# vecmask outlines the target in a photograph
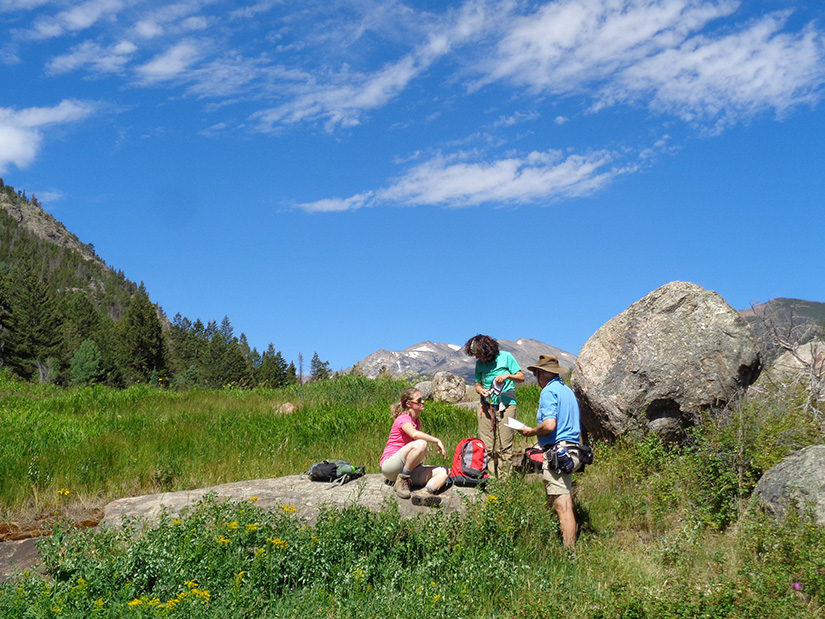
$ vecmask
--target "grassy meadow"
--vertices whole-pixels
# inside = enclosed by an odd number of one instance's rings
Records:
[[[59,522],[54,535],[39,542],[47,573],[23,575],[0,585],[0,617],[448,617],[735,618],[825,617],[825,530],[811,522],[805,506],[782,523],[770,521],[747,501],[760,474],[795,449],[825,441],[822,410],[805,406],[804,392],[766,392],[733,409],[712,414],[684,447],[670,447],[650,437],[640,443],[620,442],[595,444],[596,463],[577,476],[576,509],[580,529],[576,559],[571,560],[561,546],[556,517],[544,508],[541,483],[535,475],[516,475],[496,484],[463,515],[433,511],[415,519],[401,519],[393,508],[376,515],[356,507],[325,512],[313,528],[296,519],[289,504],[274,512],[259,510],[253,501],[221,504],[208,500],[186,517],[166,520],[155,528],[79,533]],[[343,458],[374,472],[390,425],[389,407],[407,383],[351,377],[277,390],[172,391],[144,386],[121,391],[99,387],[65,390],[19,382],[0,374],[0,507],[3,521],[26,518],[75,504],[101,506],[113,498],[151,492],[201,487],[232,481],[300,473],[313,462],[328,457]],[[474,413],[450,405],[429,403],[422,417],[425,430],[442,438],[448,450],[475,430]],[[526,386],[519,389],[520,418],[531,421],[538,401],[538,387]],[[276,413],[285,401],[299,407],[293,414]]]

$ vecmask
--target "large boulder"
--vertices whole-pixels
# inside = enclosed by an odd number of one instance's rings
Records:
[[[779,378],[784,379],[801,377],[807,379],[822,380],[825,375],[825,342],[818,340],[813,340],[805,344],[799,345],[794,352],[786,351],[775,361],[771,368]]]
[[[767,513],[779,519],[784,517],[789,507],[794,503],[803,510],[810,506],[819,525],[825,526],[825,445],[814,445],[788,455],[785,459],[764,473],[758,483],[754,493],[754,499],[761,504]]]
[[[465,511],[469,501],[480,494],[478,489],[453,486],[441,491],[442,504],[437,508],[413,505],[411,501],[398,499],[393,487],[387,483],[382,474],[368,474],[342,485],[311,481],[306,475],[293,475],[276,478],[240,481],[205,488],[117,499],[104,507],[105,514],[100,524],[105,527],[119,527],[124,520],[135,520],[147,524],[156,524],[163,516],[174,517],[192,509],[207,496],[212,495],[218,500],[250,501],[260,508],[273,511],[289,506],[296,517],[303,519],[310,525],[315,524],[323,506],[343,508],[356,504],[371,511],[380,511],[395,503],[400,517],[409,517],[439,509],[446,512]]]
[[[466,385],[463,378],[450,372],[442,371],[435,374],[432,381],[432,399],[435,401],[441,401],[451,403],[456,403],[461,401],[464,397],[466,390]]]
[[[681,440],[687,427],[696,423],[703,409],[723,406],[739,397],[758,377],[761,367],[758,342],[746,321],[717,294],[688,282],[671,282],[652,292],[601,327],[584,345],[577,358],[571,383],[581,405],[582,424],[589,433],[598,437],[630,436],[639,438],[653,431],[668,442]]]
[[[426,380],[418,383],[414,385],[414,388],[417,389],[425,400],[429,400],[432,399],[432,380]]]

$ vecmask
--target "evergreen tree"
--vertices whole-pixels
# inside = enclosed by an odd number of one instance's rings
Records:
[[[259,385],[274,388],[280,387],[295,382],[295,373],[294,364],[292,367],[292,375],[290,376],[289,368],[282,354],[274,348],[274,344],[270,343],[266,351],[263,353],[260,366],[256,374],[256,380]]]
[[[331,371],[329,366],[329,362],[321,361],[321,360],[317,352],[315,352],[311,360],[310,371],[311,369],[310,382],[316,382],[329,379],[331,375]]]
[[[104,374],[103,360],[99,347],[91,340],[85,340],[80,346],[72,358],[70,366],[70,383],[73,385],[81,385],[92,384],[100,382]]]
[[[5,356],[6,342],[8,335],[8,330],[6,325],[8,318],[8,300],[6,292],[7,285],[5,277],[0,272],[0,368],[5,364]],[[2,186],[2,179],[0,179],[0,186]]]
[[[231,337],[233,330],[227,317],[225,317],[220,328],[214,330],[206,352],[206,357],[201,367],[203,384],[210,388],[220,388],[228,385],[239,386],[248,386],[251,381],[246,362],[238,338]],[[232,339],[227,339],[228,335]]]
[[[199,319],[194,323],[179,313],[174,317],[167,334],[169,356],[168,361],[173,377],[173,381],[175,385],[192,387],[199,383],[198,378],[201,372],[200,365],[208,342],[204,336],[204,325]]]
[[[82,293],[76,292],[64,296],[60,305],[62,317],[62,335],[64,352],[70,357],[80,348],[81,344],[96,335],[100,329],[101,317],[88,296]]]
[[[131,301],[124,317],[116,326],[118,352],[121,363],[129,381],[148,381],[153,374],[165,372],[165,352],[160,321],[155,307],[146,295],[145,287],[141,284]]]
[[[6,297],[7,311],[4,317],[6,332],[6,338],[4,350],[6,363],[19,375],[27,379],[37,378],[41,382],[49,382],[53,380],[56,367],[55,359],[60,349],[60,316],[57,303],[47,285],[32,274],[15,269],[6,280]]]
[[[298,382],[298,377],[296,368],[294,362],[290,362],[287,371],[287,379],[286,384],[294,384]]]

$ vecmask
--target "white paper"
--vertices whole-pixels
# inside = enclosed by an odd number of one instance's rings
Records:
[[[527,428],[528,426],[518,420],[518,419],[510,417],[505,421],[505,425],[513,429],[518,430],[522,428]]]

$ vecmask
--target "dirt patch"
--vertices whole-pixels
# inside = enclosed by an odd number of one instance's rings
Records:
[[[37,538],[51,535],[57,522],[68,522],[72,528],[79,530],[96,527],[104,516],[104,511],[99,508],[69,507],[59,512],[54,512],[26,521],[0,523],[0,583],[10,577],[25,570],[36,569],[40,562],[40,557],[36,544]]]

